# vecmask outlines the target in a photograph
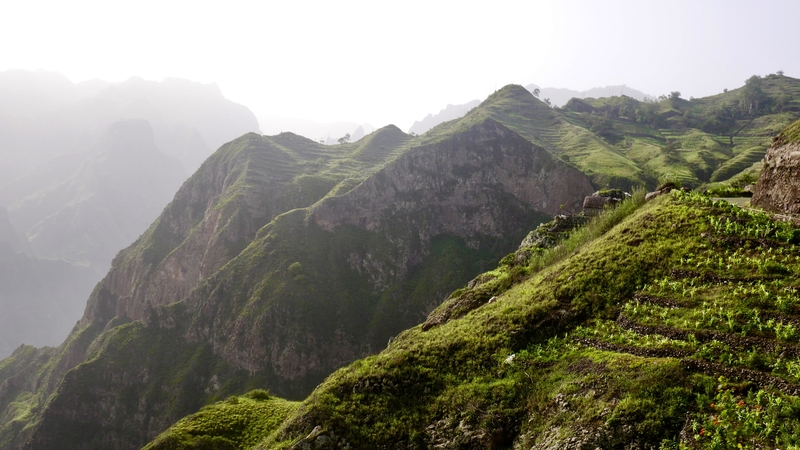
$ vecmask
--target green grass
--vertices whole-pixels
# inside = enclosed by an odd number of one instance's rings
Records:
[[[104,284],[93,293],[85,319],[61,349],[36,351],[24,348],[0,365],[0,380],[25,379],[0,395],[0,444],[13,446],[30,436],[55,439],[57,435],[33,431],[61,429],[76,439],[140,442],[147,417],[155,430],[222,398],[264,386],[289,399],[306,399],[298,404],[274,398],[231,397],[181,421],[158,445],[289,448],[320,426],[316,438],[353,448],[425,448],[441,445],[478,448],[563,447],[576,440],[607,449],[633,443],[645,447],[795,446],[795,395],[786,386],[800,382],[800,361],[790,354],[797,343],[797,231],[762,215],[694,194],[676,193],[643,205],[643,192],[576,231],[554,248],[538,252],[522,263],[508,259],[491,269],[542,217],[488,187],[481,192],[507,218],[502,235],[461,238],[451,234],[434,235],[424,248],[417,224],[436,219],[428,212],[392,210],[381,217],[379,229],[342,225],[333,232],[314,225],[311,215],[320,201],[337,202],[360,185],[382,190],[391,183],[383,169],[407,155],[415,155],[491,119],[587,174],[597,188],[651,186],[668,179],[690,186],[734,188],[758,170],[758,158],[778,131],[799,117],[800,83],[788,77],[770,76],[762,80],[765,93],[790,99],[721,125],[704,120],[720,108],[736,109],[741,103],[742,89],[703,99],[643,103],[624,98],[590,100],[594,113],[551,109],[517,85],[503,88],[463,118],[437,126],[421,137],[411,138],[389,126],[354,144],[327,146],[287,133],[268,138],[251,133],[222,147],[190,180],[157,222],[113,263],[118,274],[136,271],[136,280],[113,295]],[[158,298],[147,324],[116,319],[118,294],[145,295],[147,284],[192,246],[225,256],[204,280],[197,276],[177,298]],[[730,417],[725,426],[742,434],[699,434],[720,415],[701,406],[712,401],[766,411],[764,417]],[[77,421],[64,412],[88,398],[91,405],[114,405],[118,412],[101,431],[102,410]],[[413,326],[447,297],[433,314],[451,311],[432,327]],[[422,193],[394,189],[400,203],[418,201]],[[675,308],[636,300],[649,295],[677,302]],[[344,363],[387,346],[386,350],[334,371]],[[795,142],[797,122],[778,139]],[[469,166],[456,175],[468,178],[481,168]],[[742,350],[740,342],[759,346],[760,351]],[[765,434],[752,430],[770,425],[775,430]],[[268,342],[293,343],[269,349]]]
[[[605,449],[634,443],[655,448],[729,448],[733,446],[779,445],[788,448],[797,444],[795,409],[797,398],[753,377],[719,383],[718,378],[741,368],[794,382],[800,364],[776,350],[755,354],[697,334],[715,332],[734,341],[751,336],[780,345],[794,344],[798,332],[778,319],[755,322],[753,310],[793,315],[797,295],[788,291],[800,266],[792,241],[797,233],[788,225],[774,222],[767,216],[693,194],[678,194],[641,206],[633,201],[573,234],[559,251],[528,263],[526,273],[491,302],[424,332],[418,326],[399,335],[386,351],[336,372],[316,390],[299,411],[254,448],[287,448],[319,425],[323,433],[356,448],[426,447],[446,443],[490,448],[562,446],[574,438]],[[618,326],[614,319],[619,314],[640,325],[687,331],[677,338]],[[666,308],[633,300],[637,294],[673,299],[680,306]],[[705,272],[732,279],[763,279],[760,285],[747,282],[721,284],[705,278]],[[730,239],[750,239],[751,245],[716,244],[702,235],[709,234]],[[487,273],[490,283],[515,269],[509,265]],[[700,278],[675,278],[675,270],[697,270]],[[762,252],[756,247],[764,238],[775,243],[772,251]],[[681,430],[688,430],[688,441],[678,443]],[[700,362],[687,368],[684,359]],[[646,356],[648,352],[661,352],[662,356]],[[713,402],[719,412],[708,411]]]
[[[246,449],[251,448],[267,435],[274,431],[289,415],[295,413],[299,404],[272,397],[266,391],[256,390],[242,396],[234,396],[222,401],[203,407],[200,411],[181,420],[171,427],[143,449],[150,450],[213,449]]]
[[[794,121],[790,126],[785,129],[776,137],[775,141],[776,145],[785,145],[789,144],[796,143],[800,140],[800,121]]]

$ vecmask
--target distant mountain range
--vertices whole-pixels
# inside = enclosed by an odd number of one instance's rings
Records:
[[[534,84],[529,84],[525,88],[532,92],[536,89],[540,89],[539,98],[549,100],[553,106],[563,106],[572,98],[598,98],[624,95],[641,101],[646,100],[655,100],[655,97],[648,95],[624,85],[590,89],[586,91],[579,91],[563,88],[540,88]],[[422,134],[440,123],[456,119],[462,117],[473,108],[480,104],[480,100],[474,100],[465,104],[453,105],[448,105],[436,114],[430,114],[423,119],[414,123],[408,131],[409,133]]]
[[[110,266],[113,255],[136,239],[163,209],[186,178],[204,161],[214,148],[249,131],[259,131],[255,116],[246,108],[225,99],[216,86],[175,79],[155,82],[132,78],[122,83],[94,81],[75,84],[56,72],[12,70],[0,73],[0,207],[4,213],[0,222],[0,241],[9,243],[3,247],[5,273],[16,275],[0,279],[0,316],[14,326],[0,326],[0,358],[8,355],[19,344],[53,345],[61,341],[79,317],[86,297]]]
[[[649,100],[656,100],[656,97],[649,95],[625,85],[620,85],[592,88],[584,91],[580,91],[564,88],[555,88],[551,87],[541,88],[533,83],[525,86],[526,89],[532,92],[536,89],[540,89],[539,96],[540,100],[549,99],[553,106],[563,106],[572,98],[578,98],[582,99],[591,98],[601,98],[617,96],[625,96],[633,98],[640,101]]]

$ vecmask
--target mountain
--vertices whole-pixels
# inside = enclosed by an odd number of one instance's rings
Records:
[[[595,88],[585,91],[577,91],[564,88],[541,88],[533,83],[524,87],[532,92],[536,89],[540,89],[539,99],[549,99],[552,105],[562,107],[572,98],[583,98],[587,97],[600,98],[625,95],[640,101],[656,99],[635,89],[630,88],[624,85],[618,86],[609,86],[602,88]],[[437,114],[429,114],[420,121],[415,121],[408,133],[422,134],[441,123],[457,119],[464,116],[472,109],[481,104],[480,100],[474,100],[464,104],[455,105],[449,104]]]
[[[792,448],[800,443],[798,408],[800,384],[794,365],[798,359],[796,275],[800,269],[796,253],[798,232],[791,224],[696,193],[676,191],[645,204],[642,190],[630,200],[569,235],[560,246],[543,253],[519,251],[456,292],[430,316],[432,326],[418,325],[398,335],[383,352],[335,371],[302,402],[288,402],[259,390],[210,405],[180,421],[144,448],[149,449],[186,449],[207,446],[254,449],[305,448],[335,449],[354,448],[519,448],[564,449],[599,448]]]
[[[368,124],[360,124],[349,122],[318,123],[309,120],[283,117],[259,117],[259,124],[263,134],[272,135],[289,132],[302,136],[317,142],[321,141],[327,145],[334,145],[338,144],[338,139],[349,133],[351,136],[351,142],[359,141],[366,134],[372,133],[375,130],[373,126]]]
[[[109,263],[118,250],[133,241],[158,215],[186,177],[178,160],[165,155],[156,148],[152,129],[147,121],[139,119],[118,122],[110,126],[108,130],[88,152],[89,156],[70,174],[48,186],[44,179],[50,173],[36,174],[35,178],[44,188],[12,205],[9,212],[15,224],[28,231],[28,240],[36,255],[46,258],[61,258],[70,262],[99,266],[101,271],[107,271]],[[27,176],[17,181],[24,184],[29,181]]]
[[[765,215],[680,190],[644,204],[644,191],[571,233],[560,229],[569,216],[537,227],[558,214],[578,212],[586,195],[598,188],[657,185],[663,168],[705,167],[685,179],[707,180],[727,163],[738,177],[738,146],[768,140],[795,117],[795,79],[779,76],[748,81],[743,88],[706,99],[641,102],[625,97],[574,101],[560,109],[551,108],[521,86],[505,86],[462,118],[440,124],[416,138],[389,125],[355,143],[326,146],[287,132],[276,136],[244,135],[217,150],[183,186],[157,220],[134,244],[117,255],[108,274],[90,296],[83,317],[59,349],[20,347],[0,368],[0,448],[133,448],[151,442],[151,448],[618,448],[675,448],[677,444],[730,447],[742,442],[763,447],[797,445],[792,406],[797,402],[795,373],[796,230]],[[724,433],[725,445],[705,440],[723,418],[714,430]],[[732,410],[747,405],[748,417],[733,419]],[[752,431],[774,429],[768,437]]]
[[[301,399],[336,368],[384,348],[391,337],[420,322],[453,290],[496,263],[534,226],[563,211],[576,212],[592,188],[587,178],[495,120],[487,118],[426,140],[412,137],[389,125],[352,144],[328,146],[288,133],[270,137],[248,134],[219,148],[181,188],[153,225],[130,247],[117,255],[109,272],[90,297],[83,317],[63,345],[56,349],[20,348],[0,366],[0,380],[15,380],[0,392],[0,413],[5,419],[0,430],[0,448],[45,448],[140,447],[177,420],[210,402],[260,386],[288,398]]]
[[[465,104],[457,105],[448,104],[447,106],[436,114],[428,114],[425,118],[420,121],[415,121],[409,130],[409,134],[413,133],[419,135],[424,133],[435,126],[441,123],[454,120],[462,117],[467,114],[470,110],[476,107],[480,104],[480,100],[474,100]]]
[[[192,172],[219,146],[246,132],[258,131],[258,123],[254,115],[245,107],[226,100],[216,85],[207,85],[179,79],[166,79],[160,83],[133,77],[122,83],[107,83],[99,80],[74,84],[61,74],[42,71],[9,70],[0,73],[0,146],[4,151],[0,153],[0,192],[5,184],[18,178],[36,167],[57,157],[81,151],[93,143],[112,123],[129,119],[147,119],[153,128],[156,145],[164,152],[180,160],[188,174]],[[0,194],[0,205],[9,206],[11,202]]]
[[[618,96],[626,96],[641,101],[653,101],[657,97],[649,95],[625,85],[621,85],[601,87],[597,87],[584,91],[580,91],[564,88],[555,88],[551,87],[541,88],[533,83],[525,86],[526,89],[532,92],[536,89],[539,89],[539,97],[543,99],[549,99],[552,105],[561,107],[565,105],[570,99],[575,98],[583,99],[590,98],[602,98]]]
[[[622,157],[636,166],[651,180],[679,182],[688,187],[710,187],[735,180],[741,175],[747,175],[744,180],[756,178],[764,155],[773,138],[782,129],[800,117],[800,80],[780,75],[770,75],[762,78],[754,76],[747,80],[744,86],[714,96],[687,100],[677,97],[665,99],[658,102],[642,102],[626,97],[614,97],[603,99],[573,99],[558,111],[565,120],[586,128],[602,138],[614,155],[599,146],[575,146],[563,145],[565,132],[560,130],[562,155],[587,174],[590,169],[598,173],[617,173],[629,181],[638,175],[628,170],[618,170],[610,157]]]
[[[752,76],[743,87],[705,98],[685,100],[681,97],[641,101],[625,95],[600,98],[573,98],[560,108],[546,108],[542,102],[533,103],[525,88],[520,87],[512,93],[505,88],[492,95],[484,102],[496,104],[476,113],[482,116],[489,115],[589,176],[595,189],[618,188],[628,191],[639,184],[652,189],[668,180],[693,188],[712,189],[733,185],[738,188],[755,180],[760,170],[761,161],[773,137],[783,128],[800,117],[800,80],[776,74],[763,77]],[[438,127],[449,128],[445,121],[425,133],[435,133]],[[539,99],[547,96],[540,92]]]
[[[96,80],[74,84],[62,75],[53,72],[12,70],[0,72],[0,240],[12,244],[3,250],[9,277],[0,286],[3,319],[14,326],[0,327],[0,357],[6,357],[20,344],[55,345],[61,342],[78,319],[94,286],[109,269],[113,256],[143,233],[166,205],[189,173],[186,166],[194,170],[211,152],[209,145],[217,146],[258,127],[254,115],[246,108],[225,99],[217,87],[170,78],[159,83],[133,78],[121,83],[109,83]],[[14,255],[10,250],[27,254]]]

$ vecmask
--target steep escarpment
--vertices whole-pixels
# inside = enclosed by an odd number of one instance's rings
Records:
[[[208,342],[232,365],[269,376],[271,391],[296,398],[307,392],[328,373],[345,362],[381,349],[390,337],[419,322],[451,291],[511,249],[530,227],[542,221],[550,210],[541,205],[584,195],[592,190],[587,179],[499,124],[489,121],[446,141],[409,150],[346,195],[324,199],[308,210],[285,213],[259,232],[258,239],[210,280],[187,297],[181,317],[194,321],[187,336],[190,341]],[[173,322],[171,312],[183,307],[157,309],[151,322],[166,326]],[[549,194],[547,182],[559,176],[563,177],[560,194]]]
[[[774,212],[793,214],[800,214],[800,162],[800,121],[794,123],[775,138],[764,159],[764,165],[756,186],[751,203],[755,205]]]
[[[141,320],[145,318],[145,311],[152,306],[172,303],[182,299],[201,282],[237,255],[253,238],[257,230],[284,211],[309,205],[326,193],[325,189],[299,196],[294,187],[301,176],[314,171],[301,164],[312,156],[289,151],[269,138],[248,134],[222,147],[185,183],[158,219],[129,249],[119,255],[103,285],[115,300],[110,316],[98,318],[105,322],[118,315]],[[90,301],[83,320],[93,320],[97,312],[96,302]],[[329,190],[336,180],[324,180]]]
[[[133,448],[143,444],[179,418],[214,400],[258,387],[299,400],[336,368],[383,348],[391,337],[419,322],[453,290],[498,261],[530,229],[562,209],[571,210],[592,189],[587,179],[507,128],[490,120],[425,145],[390,126],[357,144],[328,147],[289,134],[267,137],[249,134],[220,148],[185,184],[149,230],[116,257],[112,269],[91,295],[84,316],[67,341],[44,359],[18,373],[23,387],[0,395],[0,401],[23,406],[29,414],[15,416],[18,425],[6,434],[13,448]],[[17,368],[24,355],[19,352],[7,362]]]
[[[330,149],[306,139],[284,135],[268,138],[249,134],[221,148],[181,189],[156,222],[130,247],[118,255],[109,274],[98,284],[88,301],[84,315],[62,346],[14,376],[20,389],[0,391],[0,402],[7,405],[4,417],[9,418],[7,440],[13,448],[22,446],[34,430],[48,427],[46,419],[58,422],[60,415],[53,413],[61,403],[54,401],[52,410],[45,411],[49,401],[66,380],[65,375],[106,347],[101,342],[118,342],[101,334],[135,319],[145,318],[152,305],[179,301],[208,275],[234,257],[249,243],[258,228],[286,209],[310,204],[323,196],[340,181],[349,179],[350,174],[337,172],[330,168],[347,159],[350,148]],[[149,367],[159,365],[155,361],[147,362],[151,352],[163,352],[151,345],[137,362],[146,368],[142,376],[129,373],[102,379],[113,384],[125,378],[129,386],[138,386],[135,382],[160,381],[164,391],[155,403],[161,406],[158,414],[168,423],[192,411],[192,402],[176,401],[176,396],[183,392],[183,384],[148,375]],[[64,413],[82,426],[89,426],[109,410],[84,408],[82,413]],[[171,337],[161,341],[166,351],[183,351],[191,355],[201,347],[183,347]],[[216,387],[197,397],[203,402],[230,387],[224,383],[211,383]],[[351,171],[363,176],[368,172],[369,166],[357,165]],[[16,366],[19,356],[15,353],[5,363]],[[137,414],[138,403],[132,401],[125,404],[134,408],[130,413]],[[80,382],[76,385],[65,384],[79,391],[88,384]],[[177,375],[185,374],[187,368],[178,364]],[[126,416],[117,414],[120,426],[124,426]],[[296,152],[283,145],[293,141]],[[124,434],[118,436],[120,443],[128,441]],[[59,434],[55,433],[53,444],[56,448]],[[9,413],[13,410],[25,410],[24,414]],[[79,373],[98,375],[97,371],[83,372]],[[328,169],[334,174],[320,174]]]

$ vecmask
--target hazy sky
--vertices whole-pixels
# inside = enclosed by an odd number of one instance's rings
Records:
[[[550,1],[438,2],[434,0],[392,2],[358,1],[196,1],[142,0],[122,2],[105,0],[37,1],[4,1],[0,18],[0,69],[45,69],[59,71],[75,82],[95,78],[120,82],[134,75],[157,81],[170,76],[217,83],[226,97],[250,107],[259,117],[278,116],[299,117],[321,122],[342,120],[381,126],[392,122],[406,131],[413,121],[450,104],[482,98],[508,83],[584,89],[621,83],[654,95],[680,90],[685,98],[708,95],[739,86],[752,74],[765,75],[782,69],[787,76],[800,77],[800,0],[721,1]]]

